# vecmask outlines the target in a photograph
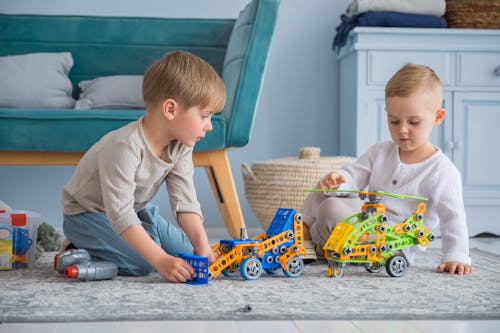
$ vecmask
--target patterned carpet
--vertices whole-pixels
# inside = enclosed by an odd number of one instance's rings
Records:
[[[264,275],[257,281],[246,281],[239,277],[231,279],[222,276],[203,286],[167,283],[157,273],[145,277],[118,277],[110,281],[80,282],[66,279],[54,271],[52,267],[54,253],[46,253],[35,263],[34,268],[0,272],[0,322],[47,322],[127,320],[236,320],[240,319],[307,320],[399,319],[500,319],[500,256],[475,249],[470,250],[475,270],[470,276],[455,276],[435,273],[440,256],[440,250],[430,249],[424,254],[419,256],[415,265],[410,267],[402,278],[392,278],[384,271],[372,275],[360,267],[346,267],[343,278],[329,278],[325,276],[326,264],[307,265],[302,276],[293,280],[280,274],[274,276]]]

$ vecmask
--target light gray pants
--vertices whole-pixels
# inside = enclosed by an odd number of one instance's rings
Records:
[[[358,198],[328,196],[323,193],[315,192],[311,192],[306,198],[300,210],[303,216],[304,223],[308,226],[312,241],[318,247],[322,248],[325,244],[334,228],[337,223],[341,222],[350,216],[360,212],[364,202]]]

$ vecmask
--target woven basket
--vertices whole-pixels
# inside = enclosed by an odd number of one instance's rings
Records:
[[[299,210],[307,194],[304,189],[314,188],[318,181],[327,173],[337,169],[347,163],[353,162],[356,158],[343,156],[325,157],[320,157],[320,148],[312,147],[305,147],[299,150],[299,157],[289,157],[272,160],[259,163],[253,163],[251,168],[246,164],[242,164],[242,171],[245,184],[245,192],[246,198],[251,208],[257,217],[264,230],[266,230],[271,222],[278,208],[291,208]]]
[[[446,0],[446,11],[444,17],[446,19],[448,28],[467,28],[490,29],[500,29],[500,0]]]

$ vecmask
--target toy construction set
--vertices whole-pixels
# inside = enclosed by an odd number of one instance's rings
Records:
[[[0,210],[0,270],[8,270],[29,267],[35,262],[35,251],[37,236],[37,231],[38,227],[42,222],[41,216],[37,213],[29,211],[24,211],[16,210],[8,211]]]
[[[401,250],[418,245],[425,248],[435,237],[424,225],[424,215],[426,211],[426,198],[377,191],[337,190],[321,190],[313,189],[306,192],[342,192],[357,193],[364,202],[359,213],[352,215],[336,225],[323,248],[324,256],[328,263],[326,276],[341,278],[346,267],[355,265],[364,267],[370,273],[380,273],[384,267],[391,277],[402,277],[409,265]],[[302,215],[294,209],[279,208],[266,232],[249,239],[246,233],[246,229],[242,228],[239,239],[227,239],[211,246],[217,260],[210,265],[207,257],[179,253],[175,254],[190,264],[195,272],[195,277],[187,283],[194,284],[208,284],[210,279],[222,275],[229,278],[240,276],[246,280],[255,280],[260,278],[264,272],[271,276],[282,272],[286,277],[293,278],[299,277],[304,271],[304,258],[307,254],[304,244],[304,233]],[[41,222],[40,216],[30,212],[0,212],[0,269],[12,269],[29,266],[34,260],[33,245],[36,239],[36,228]],[[57,254],[54,259],[54,269],[68,278],[84,281],[111,279],[117,276],[118,269],[115,264],[103,261],[92,261],[87,251],[83,249],[70,249]],[[410,199],[418,201],[414,213],[399,223],[389,225],[383,200],[384,196],[402,199]]]

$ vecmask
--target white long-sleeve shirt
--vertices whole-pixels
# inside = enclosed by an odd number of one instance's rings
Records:
[[[107,134],[86,153],[80,162],[71,179],[62,190],[62,199],[64,214],[75,215],[88,211],[106,214],[114,230],[119,234],[129,227],[141,223],[136,213],[145,207],[155,195],[164,182],[167,186],[171,207],[175,217],[178,212],[193,212],[203,218],[193,182],[194,167],[192,159],[192,148],[185,146],[178,141],[171,142],[164,150],[160,159],[151,151],[143,133],[142,118]]]
[[[374,145],[355,162],[345,166],[337,172],[346,178],[346,183],[342,184],[338,189],[366,189],[370,191],[380,191],[425,197],[429,199],[427,203],[427,210],[424,216],[424,224],[430,230],[435,232],[438,226],[441,234],[443,255],[442,262],[459,262],[470,265],[468,228],[466,222],[466,214],[463,199],[461,175],[451,160],[439,149],[431,156],[420,163],[410,164],[402,163],[399,156],[399,148],[394,142],[389,141]],[[393,224],[400,223],[414,212],[417,205],[416,200],[406,199],[399,199],[385,196],[383,200],[389,222]],[[411,263],[416,252],[422,249],[419,245],[403,251]]]

